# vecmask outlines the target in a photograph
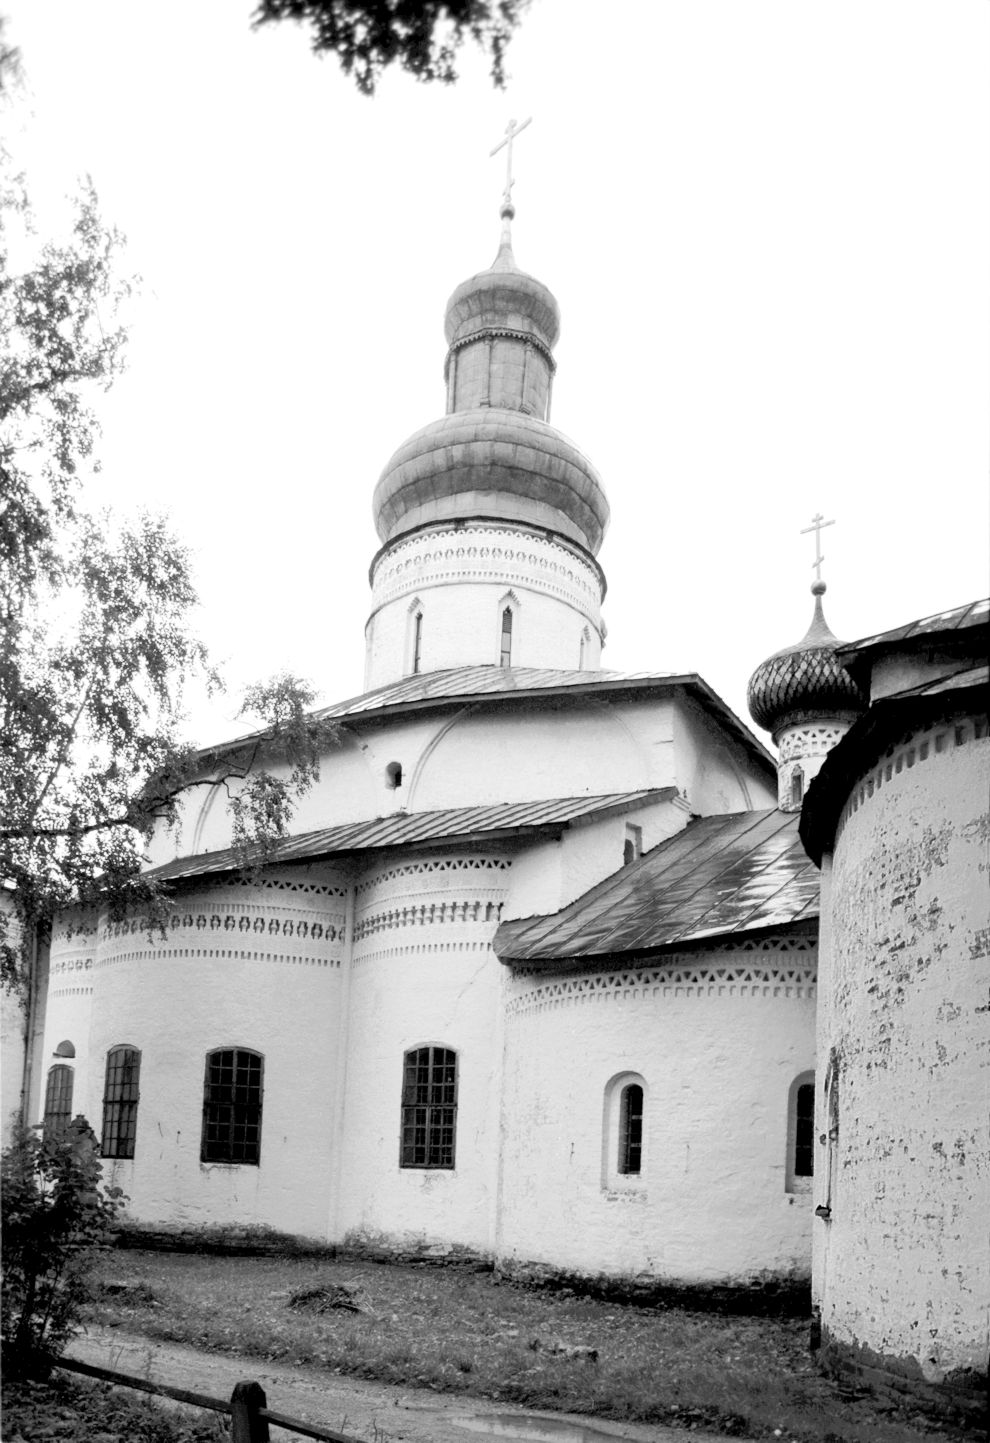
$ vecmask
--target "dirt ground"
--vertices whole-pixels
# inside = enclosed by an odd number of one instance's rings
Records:
[[[375,1443],[476,1443],[486,1438],[529,1440],[533,1443],[684,1443],[688,1437],[702,1443],[725,1443],[724,1435],[652,1425],[619,1424],[556,1413],[530,1413],[488,1401],[339,1376],[313,1366],[285,1366],[275,1362],[202,1353],[186,1347],[122,1333],[119,1329],[90,1329],[71,1343],[66,1355],[91,1364],[215,1396],[228,1398],[236,1382],[250,1380],[260,1383],[273,1410]],[[298,1435],[273,1427],[272,1441],[298,1439]]]

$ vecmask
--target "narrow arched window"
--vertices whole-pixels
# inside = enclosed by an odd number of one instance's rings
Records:
[[[263,1059],[261,1054],[245,1049],[222,1049],[209,1052],[206,1057],[201,1155],[201,1161],[257,1165],[260,1160],[260,1141],[262,1105]]]
[[[73,1080],[73,1069],[64,1064],[56,1064],[49,1069],[46,1085],[43,1121],[43,1135],[46,1140],[56,1136],[66,1128],[71,1120],[72,1112]]]
[[[623,1174],[639,1174],[641,1170],[643,1121],[643,1088],[637,1084],[630,1084],[623,1088],[620,1099],[618,1173]]]
[[[402,763],[392,762],[386,768],[386,784],[389,789],[397,789],[401,788],[403,779]]]
[[[134,1157],[135,1149],[137,1111],[139,1098],[140,1051],[132,1047],[121,1045],[110,1049],[107,1055],[103,1107],[101,1150],[104,1157],[128,1159]]]
[[[412,673],[417,674],[421,672],[422,663],[423,612],[417,611],[414,616],[413,621],[412,652]]]
[[[791,775],[790,784],[790,801],[792,805],[799,805],[803,799],[803,774],[800,769],[796,769]]]
[[[405,1168],[450,1169],[454,1168],[457,1100],[457,1059],[455,1050],[434,1046],[425,1046],[405,1052],[403,1074],[400,1165]]]
[[[806,1193],[810,1191],[814,1162],[814,1123],[815,1101],[814,1072],[808,1071],[795,1078],[790,1087],[788,1098],[787,1129],[786,1191],[793,1193]]]
[[[815,1090],[813,1082],[798,1086],[796,1098],[795,1137],[794,1144],[793,1165],[794,1177],[813,1177],[814,1143]]]
[[[513,613],[511,607],[505,607],[502,612],[500,638],[500,666],[506,668],[511,667],[512,638],[513,626]]]

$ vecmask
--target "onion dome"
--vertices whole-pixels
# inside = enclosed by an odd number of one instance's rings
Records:
[[[500,212],[503,222],[499,251],[491,267],[462,282],[448,300],[445,316],[445,335],[449,346],[456,347],[482,333],[495,334],[500,332],[530,337],[551,352],[559,336],[560,326],[559,310],[555,297],[543,283],[519,269],[513,255],[509,223],[515,214],[511,203],[504,203]]]
[[[821,598],[826,589],[824,581],[815,581],[811,588],[815,601],[814,617],[808,631],[801,641],[776,653],[758,666],[749,680],[747,698],[749,713],[756,724],[777,736],[785,727],[814,717],[840,715],[852,718],[866,709],[866,699],[852,678],[838,662],[835,653],[843,644],[833,635],[824,618]]]
[[[445,315],[447,415],[416,432],[397,450],[381,474],[373,497],[375,524],[383,544],[422,526],[474,519],[489,519],[532,526],[558,533],[594,555],[600,547],[609,519],[609,507],[597,471],[570,440],[548,424],[550,389],[555,366],[551,351],[559,335],[559,310],[547,286],[518,269],[512,251],[510,223],[515,211],[507,199],[501,207],[502,239],[493,265],[459,285],[448,302]]]

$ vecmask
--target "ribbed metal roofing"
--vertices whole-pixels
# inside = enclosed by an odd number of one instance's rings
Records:
[[[913,621],[903,626],[867,637],[845,645],[839,644],[839,654],[841,658],[852,658],[854,654],[870,648],[916,638],[926,638],[933,634],[962,631],[968,628],[987,623],[990,618],[990,599],[981,599],[962,606]]]
[[[489,838],[542,830],[561,832],[579,820],[600,819],[676,796],[675,788],[654,788],[625,793],[576,797],[412,813],[397,813],[373,820],[340,825],[286,838],[266,861],[275,864],[313,859],[321,856],[400,847],[449,839],[463,840],[477,835]],[[172,881],[204,874],[239,870],[245,862],[232,848],[180,858],[156,868],[145,875],[159,881]]]
[[[553,961],[644,951],[816,919],[819,908],[819,878],[798,837],[799,814],[772,810],[710,817],[692,822],[685,830],[611,876],[559,913],[501,923],[493,945],[504,961]]]
[[[504,668],[490,664],[417,674],[313,712],[314,717],[355,723],[391,721],[407,712],[451,705],[465,706],[476,702],[558,697],[600,697],[613,693],[646,694],[674,689],[682,690],[703,708],[716,723],[732,734],[769,777],[776,778],[776,762],[772,755],[700,676],[690,673],[590,671],[530,668]],[[228,752],[256,739],[256,732],[201,749],[199,756],[206,758]]]

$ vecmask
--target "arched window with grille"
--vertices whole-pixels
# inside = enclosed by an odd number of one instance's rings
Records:
[[[815,1100],[814,1071],[808,1071],[799,1075],[791,1084],[788,1100],[788,1117],[786,1187],[788,1192],[811,1192],[814,1167],[814,1134]]]
[[[644,1185],[645,1151],[646,1083],[639,1073],[623,1072],[612,1077],[606,1086],[604,1099],[602,1162],[602,1187],[607,1191],[626,1191],[639,1189]]]
[[[129,1159],[134,1157],[135,1149],[137,1113],[139,1097],[140,1051],[128,1045],[118,1045],[108,1051],[106,1063],[101,1142],[102,1156],[110,1158]]]
[[[263,1056],[249,1049],[231,1048],[211,1051],[206,1056],[201,1157],[204,1162],[257,1165],[260,1161],[260,1145],[263,1086]]]
[[[43,1135],[46,1140],[57,1135],[67,1127],[72,1117],[73,1077],[73,1069],[65,1064],[56,1064],[50,1068],[47,1076],[43,1120]]]
[[[500,667],[507,668],[511,666],[512,652],[513,610],[507,606],[503,610],[501,616],[500,643],[500,654],[499,663]]]
[[[404,1054],[401,1118],[400,1166],[404,1168],[453,1169],[455,1164],[457,1097],[457,1056],[454,1050],[439,1046],[427,1045],[410,1050]]]

